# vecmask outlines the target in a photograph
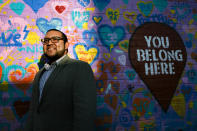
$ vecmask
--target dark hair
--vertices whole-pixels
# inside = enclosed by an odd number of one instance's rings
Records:
[[[66,34],[65,34],[61,31],[57,29],[50,29],[45,33],[52,31],[57,31],[61,33],[64,41],[64,43],[68,42],[68,40]]]

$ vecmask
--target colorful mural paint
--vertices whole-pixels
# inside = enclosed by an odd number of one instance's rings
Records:
[[[54,28],[62,30],[68,37],[70,45],[69,50],[69,56],[88,62],[91,66],[94,72],[97,86],[97,118],[95,122],[97,131],[174,131],[182,130],[186,131],[195,131],[197,128],[197,55],[197,1],[195,0],[39,0],[0,0],[0,100],[0,131],[22,131],[27,117],[32,88],[31,84],[36,73],[42,65],[41,59],[43,53],[41,40],[48,29]],[[150,89],[146,82],[148,78],[144,73],[144,69],[136,70],[135,64],[130,64],[129,54],[130,38],[134,36],[138,27],[143,26],[146,22],[161,23],[167,25],[179,34],[182,40],[185,51],[185,66],[181,67],[179,79],[170,83],[176,83],[168,107],[164,111],[160,103],[155,96],[155,90]],[[145,41],[144,45],[147,49],[150,45],[152,50],[154,50],[153,46],[159,50],[158,45],[158,41],[166,41],[169,37],[169,46],[176,42],[170,40],[171,34],[160,36],[147,35],[142,39]],[[164,44],[163,50],[179,50],[181,45],[175,44],[172,49]],[[161,82],[153,82],[154,87],[160,87]],[[139,47],[139,50],[145,51],[144,47]],[[162,28],[157,28],[163,32],[167,31]],[[142,32],[149,34],[150,29]],[[134,48],[138,49],[137,45],[133,44]],[[140,37],[135,38],[142,42]],[[165,96],[161,99],[168,100]],[[139,57],[140,63],[143,57]],[[165,79],[170,77],[166,75]],[[180,71],[176,69],[176,73]],[[161,88],[166,91],[164,87]]]

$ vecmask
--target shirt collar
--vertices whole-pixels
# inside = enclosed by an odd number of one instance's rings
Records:
[[[44,67],[47,71],[48,70],[53,67],[58,65],[61,61],[63,59],[68,55],[63,55],[63,56],[59,58],[59,59],[52,63],[51,64],[50,66],[47,62],[46,64],[45,62]]]

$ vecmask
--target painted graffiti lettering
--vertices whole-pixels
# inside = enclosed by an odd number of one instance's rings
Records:
[[[145,17],[141,14],[139,14],[138,16],[137,14],[137,19],[140,25],[145,23],[146,22],[158,22],[165,23],[175,28],[176,27],[176,23],[174,22],[170,19],[165,16],[164,16],[161,14],[155,14],[149,17]]]
[[[137,49],[136,51],[137,57],[137,61],[142,62],[142,61],[146,61],[144,66],[145,70],[145,75],[161,75],[159,74],[166,75],[174,75],[175,73],[174,68],[175,70],[174,63],[169,61],[183,61],[183,59],[182,50],[165,50],[163,49],[168,49],[170,45],[169,39],[170,38],[161,36],[162,37],[154,36],[144,36],[147,46],[150,49]],[[150,61],[154,61],[151,63],[146,63]],[[157,49],[158,49],[158,51],[154,50]]]
[[[0,46],[7,46],[5,47],[16,46],[21,47],[22,45],[22,43],[17,40],[20,39],[21,35],[17,33],[15,34],[11,33],[7,36],[6,37],[4,31],[3,33],[2,31],[1,36],[2,43],[0,43]],[[14,43],[10,43],[10,42],[12,39]]]
[[[39,53],[43,53],[43,49],[42,46],[32,45],[34,46],[29,47],[31,46],[24,47],[20,47],[16,49],[21,52],[22,51],[26,51],[26,53],[30,53],[28,52],[32,53],[39,52]]]

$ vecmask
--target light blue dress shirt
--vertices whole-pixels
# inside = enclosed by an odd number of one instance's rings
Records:
[[[39,86],[40,93],[39,96],[39,102],[41,100],[42,94],[44,87],[45,84],[51,74],[59,63],[66,55],[63,56],[54,62],[50,65],[46,63],[44,67],[45,69],[45,71],[42,75],[40,79]]]

